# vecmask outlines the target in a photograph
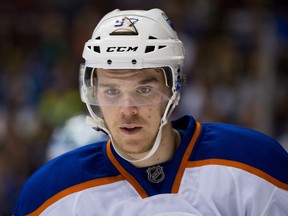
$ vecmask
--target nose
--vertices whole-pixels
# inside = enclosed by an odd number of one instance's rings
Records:
[[[120,109],[120,113],[124,115],[129,115],[127,116],[132,115],[136,115],[138,112],[138,108],[135,106],[121,106]]]
[[[136,105],[132,103],[133,99],[130,97],[125,97],[123,101],[121,102],[122,106],[120,106],[120,113],[124,115],[134,115],[138,113],[138,109]]]

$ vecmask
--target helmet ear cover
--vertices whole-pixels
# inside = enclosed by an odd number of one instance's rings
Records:
[[[162,67],[162,68],[164,72],[164,76],[166,81],[166,85],[174,91],[179,91],[181,89],[183,82],[183,76],[180,68],[176,69],[176,73],[175,75],[175,71],[173,75],[173,70],[169,67]]]

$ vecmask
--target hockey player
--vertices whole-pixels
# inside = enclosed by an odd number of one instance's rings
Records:
[[[182,43],[178,38],[171,22],[161,9],[152,9],[147,11],[139,10],[120,11],[116,9],[104,16],[95,29],[90,40],[85,44],[83,54],[85,61],[80,70],[80,81],[81,99],[86,104],[91,116],[86,119],[94,128],[110,135],[108,141],[88,145],[69,152],[49,162],[32,175],[23,188],[14,211],[14,215],[92,215],[107,216],[111,215],[152,216],[184,215],[235,216],[239,215],[268,216],[274,215],[281,216],[288,215],[288,154],[274,139],[255,131],[231,125],[216,123],[199,123],[190,116],[186,116],[174,121],[170,121],[170,115],[179,101],[181,87],[183,86],[182,67],[184,59],[184,51]]]

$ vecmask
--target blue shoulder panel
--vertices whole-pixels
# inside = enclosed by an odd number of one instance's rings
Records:
[[[27,214],[32,212],[44,203],[48,199],[59,192],[65,189],[80,183],[94,179],[99,178],[118,175],[118,172],[110,162],[107,157],[105,147],[106,142],[100,142],[102,143],[91,144],[77,149],[62,155],[50,161],[43,166],[32,175],[25,184],[18,199],[14,214],[19,215]],[[17,212],[21,208],[21,213]]]
[[[280,144],[275,140],[268,136],[254,130],[232,125],[217,123],[202,123],[202,131],[192,154],[192,160],[218,159],[222,159],[240,162],[256,168],[266,173],[283,182],[288,183],[288,154]]]

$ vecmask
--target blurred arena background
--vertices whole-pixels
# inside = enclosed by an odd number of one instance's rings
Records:
[[[102,16],[113,9],[149,9],[155,7],[162,8],[173,22],[186,49],[186,64],[184,69],[187,79],[186,87],[182,94],[182,100],[173,117],[178,117],[184,114],[193,114],[198,121],[218,121],[236,124],[252,128],[272,136],[288,150],[288,0],[241,0],[237,1],[221,0],[111,0],[107,1],[89,0],[12,0],[10,1],[1,1],[0,8],[0,173],[0,215],[11,215],[17,195],[25,180],[44,163],[61,153],[103,137],[89,128],[84,129],[78,125],[84,124],[83,115],[87,110],[80,100],[78,88],[78,71],[84,42],[90,37],[95,26]],[[91,140],[86,138],[91,136]]]

